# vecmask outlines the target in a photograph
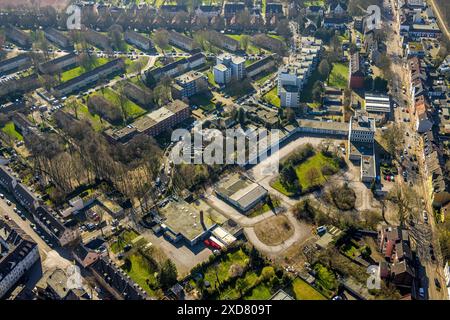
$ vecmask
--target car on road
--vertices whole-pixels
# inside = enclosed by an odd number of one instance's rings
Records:
[[[424,210],[423,213],[423,218],[425,223],[428,223],[428,215],[427,211]]]
[[[424,288],[419,288],[419,297],[423,299],[425,298],[425,292]]]

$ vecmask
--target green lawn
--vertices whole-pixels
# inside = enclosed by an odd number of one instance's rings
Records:
[[[13,122],[11,121],[7,123],[6,123],[4,127],[3,126],[2,131],[8,135],[12,138],[16,140],[22,141],[23,140],[23,136],[15,129],[15,126]]]
[[[263,96],[264,101],[265,100],[269,103],[277,107],[280,107],[281,101],[280,103],[280,99],[278,96],[277,92],[277,88],[276,86],[268,92]]]
[[[78,109],[77,108],[78,116],[79,118],[83,117],[88,121],[89,121],[92,126],[94,130],[98,132],[103,130],[104,128],[109,126],[109,124],[106,120],[102,120],[99,115],[94,115],[89,112],[88,107],[84,104],[80,103]]]
[[[217,86],[217,85],[214,79],[214,75],[212,70],[210,70],[205,73],[208,78],[208,80],[209,84],[213,86]]]
[[[262,214],[267,212],[272,209],[267,202],[264,205],[258,208],[251,211],[247,216],[251,218]],[[273,201],[273,207],[275,208],[279,207],[280,203],[279,201]]]
[[[252,289],[251,295],[244,297],[244,300],[268,300],[272,296],[271,289],[269,285],[265,283],[262,283]]]
[[[303,280],[299,278],[296,278],[292,283],[292,288],[294,292],[296,300],[326,300],[326,298],[319,292]]]
[[[307,190],[315,186],[319,186],[323,184],[326,180],[326,176],[323,175],[321,169],[326,165],[338,171],[338,164],[331,158],[324,156],[320,151],[313,156],[308,159],[295,168],[299,182],[303,190]],[[288,196],[292,196],[295,194],[289,191],[284,188],[279,179],[277,179],[270,185],[275,189],[284,194]],[[312,180],[308,177],[309,171],[313,168],[317,169],[318,173],[318,178],[314,181],[309,181]]]
[[[331,72],[329,78],[328,85],[333,87],[337,87],[343,89],[347,88],[348,84],[348,76],[349,70],[348,65],[340,63],[335,63],[337,64],[334,64]]]
[[[157,282],[154,274],[155,270],[151,270],[150,265],[142,255],[138,253],[134,253],[128,257],[129,265],[126,264],[122,267],[134,282],[135,282],[141,287],[150,295],[154,295],[155,291],[151,289],[147,282],[156,284]]]
[[[149,59],[149,57],[139,57],[138,59],[134,60],[132,60],[128,58],[125,60],[126,70],[127,73],[135,73],[139,72],[139,69],[143,69],[147,64]],[[142,64],[141,65],[141,67],[139,67],[138,63]]]
[[[211,285],[211,287],[215,287],[215,283],[217,282],[217,278],[218,277],[220,282],[221,282],[229,278],[229,270],[232,265],[235,264],[241,265],[242,267],[246,266],[249,262],[249,258],[241,249],[233,253],[229,253],[218,263],[216,268],[212,266],[207,269],[204,276],[205,281],[208,281]],[[216,276],[216,270],[217,272],[217,277]]]
[[[139,237],[137,233],[131,230],[126,230],[121,233],[121,235],[116,238],[117,240],[111,244],[110,248],[113,253],[118,253],[122,251],[123,251],[123,249],[127,244],[131,244],[131,241],[137,237]]]
[[[246,52],[248,54],[258,54],[266,51],[255,46],[249,42],[248,45]],[[236,40],[240,42],[243,35],[244,34],[226,34],[226,36]]]
[[[211,111],[215,109],[215,104],[211,102],[212,97],[213,96],[208,93],[200,93],[190,97],[190,100],[192,104],[197,106],[201,109],[205,111]]]
[[[128,99],[126,99],[124,107],[127,114],[129,118],[135,118],[146,113],[146,110],[140,107],[140,106]],[[117,93],[112,90],[108,88],[106,88],[103,95],[105,99],[106,99],[115,104],[119,104],[119,97]],[[102,94],[101,90],[96,94]]]
[[[275,73],[272,73],[270,72],[266,74],[256,80],[256,83],[260,85],[264,84],[264,83],[272,77],[273,77]]]
[[[321,168],[327,165],[336,169],[337,171],[338,165],[332,159],[325,156],[320,152],[318,153],[311,157],[306,161],[301,164],[296,168],[296,172],[300,182],[302,188],[307,189],[312,186],[309,182],[307,178],[307,172],[312,168],[316,168],[320,173],[320,177],[316,183],[317,184],[323,184],[327,178],[321,173]]]
[[[87,70],[81,66],[77,67],[66,71],[61,74],[61,82],[65,82],[83,74],[90,70]],[[94,68],[102,65],[110,61],[106,58],[96,58]]]

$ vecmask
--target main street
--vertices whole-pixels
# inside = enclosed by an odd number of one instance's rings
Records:
[[[415,122],[414,115],[410,112],[406,112],[410,108],[409,84],[407,81],[407,73],[408,71],[406,61],[403,55],[399,30],[399,12],[395,1],[391,0],[391,4],[393,12],[393,21],[389,26],[393,29],[388,34],[387,53],[392,62],[391,68],[392,72],[391,94],[398,105],[394,112],[396,123],[402,123],[402,137],[398,138],[404,140],[404,148],[408,153],[407,157],[416,156],[417,160],[416,164],[420,169],[420,174],[417,175],[412,187],[418,195],[422,195],[423,201],[418,204],[416,222],[409,225],[410,233],[416,245],[416,251],[421,265],[418,269],[418,275],[420,279],[420,284],[427,292],[426,298],[434,300],[441,300],[447,298],[446,290],[437,288],[435,284],[436,278],[443,288],[445,281],[443,275],[443,268],[432,205],[429,196],[428,187],[426,183],[427,179],[427,175],[424,171],[424,154],[420,136],[416,131],[414,126]],[[424,221],[424,210],[427,212],[428,222]],[[410,166],[404,168],[408,170]],[[411,169],[407,176],[409,177]]]

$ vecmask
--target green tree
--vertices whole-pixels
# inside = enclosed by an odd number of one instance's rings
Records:
[[[162,265],[158,276],[158,281],[161,287],[163,288],[167,288],[173,285],[177,282],[177,277],[178,275],[177,270],[175,265],[171,260],[167,259]]]

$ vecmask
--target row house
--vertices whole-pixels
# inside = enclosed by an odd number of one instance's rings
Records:
[[[31,66],[32,62],[31,58],[27,55],[25,54],[21,54],[12,58],[1,61],[0,62],[0,75],[4,75],[7,74],[24,69],[25,69]]]
[[[72,40],[61,32],[53,28],[48,28],[44,30],[44,35],[47,40],[57,45],[62,48],[68,49],[73,47],[73,43]]]
[[[125,66],[123,59],[119,58],[107,63],[83,74],[70,80],[63,83],[53,88],[52,93],[57,97],[62,97],[74,92],[78,91],[83,88],[100,80],[101,79],[106,78],[116,73],[124,70]]]
[[[78,64],[79,59],[77,55],[73,53],[69,53],[69,54],[62,56],[44,63],[43,63],[38,66],[40,73],[54,74],[71,68]]]
[[[12,220],[7,221],[0,217],[0,244],[1,248],[0,255],[0,299],[4,298],[7,293],[11,291],[18,282],[33,265],[40,260],[40,257],[37,244]]]

